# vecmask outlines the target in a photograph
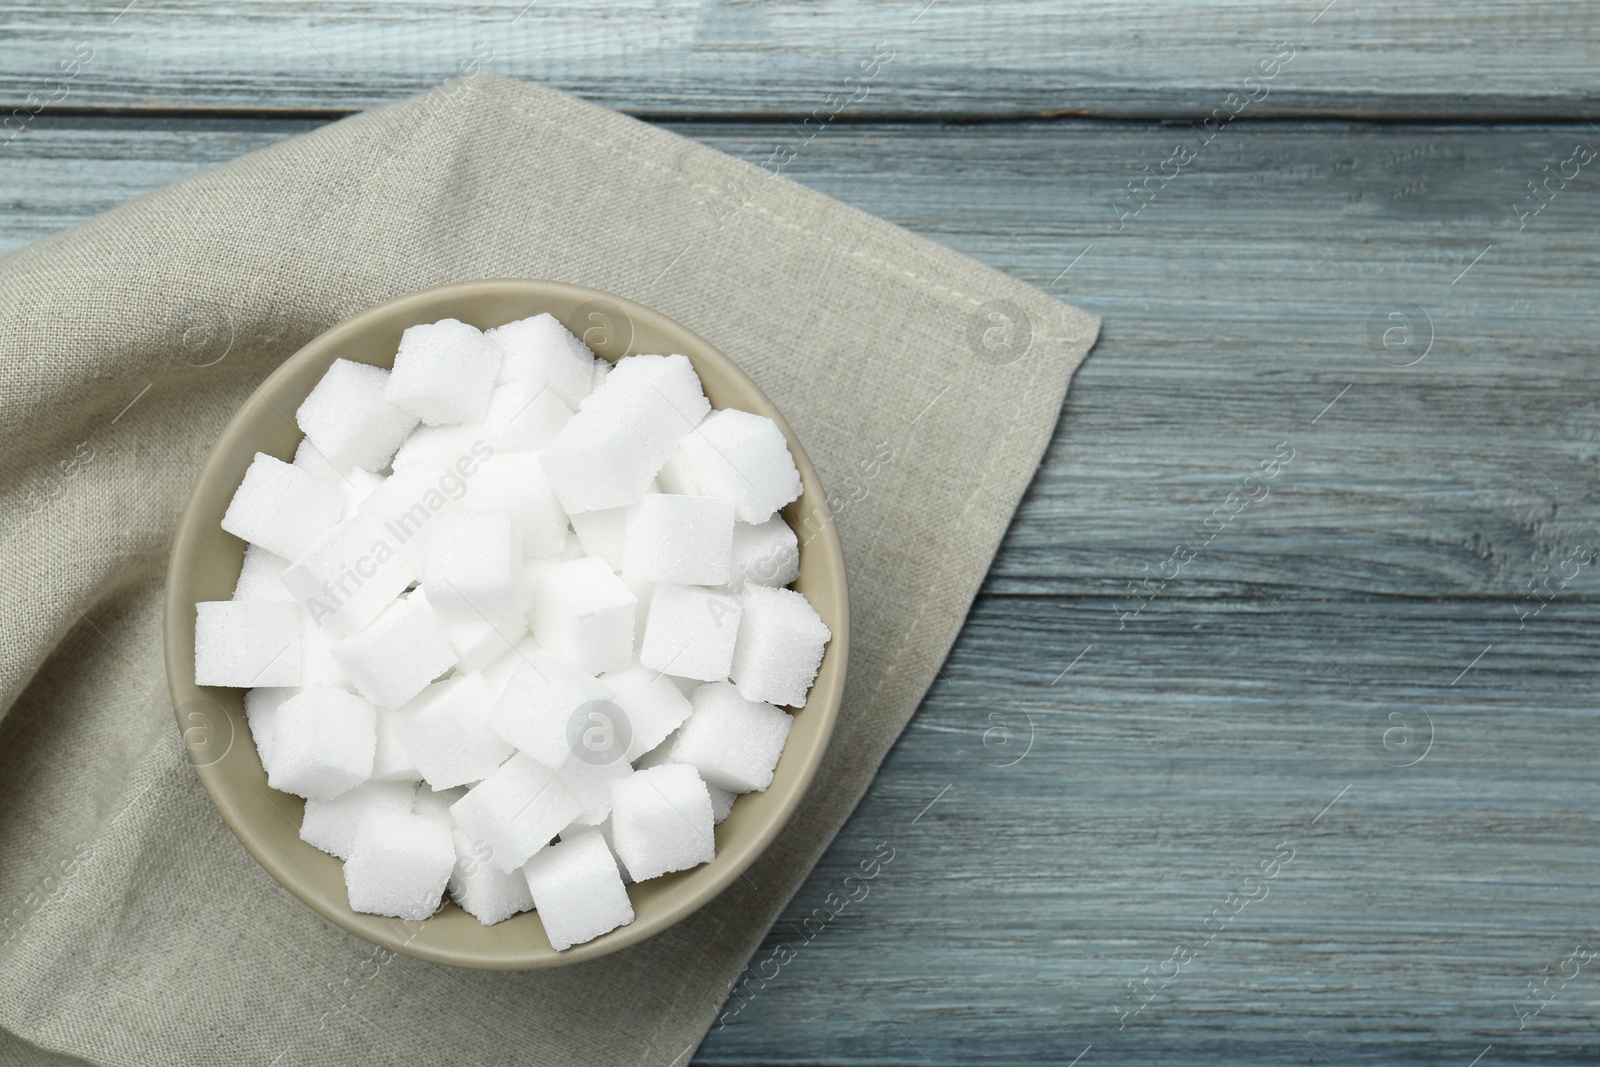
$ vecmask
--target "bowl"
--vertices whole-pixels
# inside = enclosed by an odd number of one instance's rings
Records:
[[[241,407],[211,451],[180,516],[170,559],[164,611],[164,640],[167,675],[178,725],[199,778],[225,822],[255,859],[290,892],[333,923],[377,945],[426,960],[479,968],[539,968],[590,960],[642,941],[708,904],[761,854],[796,810],[823,756],[841,702],[847,651],[847,598],[842,554],[823,489],[801,444],[773,404],[730,359],[698,335],[661,313],[621,297],[576,284],[530,279],[464,281],[415,292],[362,312],[321,334],[282,363]],[[541,312],[551,313],[611,362],[633,353],[682,353],[692,361],[713,406],[738,408],[772,418],[782,429],[802,478],[803,494],[782,512],[800,537],[800,575],[793,587],[804,593],[834,633],[805,708],[793,712],[793,726],[769,789],[741,796],[716,831],[716,858],[706,865],[628,886],[636,921],[560,953],[552,948],[535,911],[486,927],[452,903],[420,923],[358,913],[348,906],[340,861],[299,840],[302,799],[269,788],[243,713],[243,690],[196,686],[194,679],[195,603],[231,598],[246,544],[220,528],[222,516],[256,451],[290,461],[301,436],[293,414],[336,357],[389,368],[404,328],[451,316],[484,329]]]

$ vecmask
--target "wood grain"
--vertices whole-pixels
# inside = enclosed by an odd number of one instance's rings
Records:
[[[1592,773],[1597,571],[1583,551],[1600,543],[1593,299],[1600,201],[1587,168],[1524,225],[1514,209],[1527,184],[1596,134],[1586,126],[1468,127],[1259,122],[1227,128],[1120,229],[1128,179],[1168,158],[1188,127],[1059,122],[967,127],[836,125],[801,151],[789,175],[1106,315],[1104,338],[1077,378],[1051,450],[951,659],[864,803],[773,930],[697,1063],[1063,1064],[1301,1062],[1352,1064],[1575,1062],[1594,1058],[1600,1021],[1593,963],[1530,1017],[1526,988],[1600,935],[1600,780]],[[28,133],[0,163],[0,247],[15,247],[198,168],[308,129],[308,120],[56,119]],[[673,129],[755,161],[794,135],[783,123],[676,124]],[[1421,307],[1435,339],[1422,361],[1368,333],[1374,309]],[[1155,595],[1127,584],[1173,570],[1174,546],[1208,542]],[[1244,482],[1285,441],[1294,455],[1273,477]],[[1230,893],[1260,894],[1213,934]],[[1264,882],[1261,867],[1286,842],[1295,856]],[[875,879],[844,880],[892,849]],[[1258,497],[1224,520],[1231,493]],[[1178,971],[1136,996],[1126,985]]]
[[[1258,95],[1246,110],[1259,116],[1595,117],[1600,111],[1600,72],[1593,61],[1600,9],[1577,0],[1530,5],[1514,0],[1426,0],[1380,8],[1354,0],[1159,2],[1060,0],[1048,4],[975,0],[791,0],[770,4],[725,0],[552,0],[548,2],[461,0],[426,5],[296,0],[268,5],[178,0],[22,0],[0,14],[0,115],[36,100],[67,108],[349,112],[413,94],[474,66],[564,89],[611,107],[651,116],[808,114],[817,109],[867,116],[1022,117],[1062,114],[1197,120],[1224,106],[1231,91]],[[1260,88],[1245,83],[1281,41],[1294,45],[1294,58]],[[894,58],[864,80],[861,63],[883,46]]]

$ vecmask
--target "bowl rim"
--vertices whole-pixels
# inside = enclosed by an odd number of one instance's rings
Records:
[[[661,312],[617,294],[575,283],[535,278],[501,277],[458,281],[412,291],[357,312],[316,335],[280,363],[236,409],[210,449],[180,510],[170,550],[163,600],[163,647],[170,700],[195,770],[211,802],[237,840],[280,885],[322,917],[365,940],[414,957],[451,965],[493,969],[531,969],[567,965],[607,955],[651,938],[711,902],[748,869],[785,828],[808,793],[829,747],[841,703],[848,664],[849,602],[843,554],[833,515],[818,475],[796,434],[771,399],[733,360],[699,334]],[[707,359],[738,387],[756,399],[783,432],[802,478],[805,513],[820,520],[814,533],[800,542],[801,552],[821,550],[822,572],[838,610],[826,656],[838,659],[833,671],[819,674],[803,712],[822,719],[814,748],[768,822],[744,840],[718,846],[715,859],[679,875],[712,869],[708,883],[650,914],[584,943],[559,951],[540,946],[526,956],[464,957],[399,935],[402,920],[328,908],[301,891],[295,865],[251,833],[247,813],[223,788],[222,760],[200,763],[188,746],[184,710],[211,690],[193,682],[193,637],[185,638],[184,615],[192,621],[195,601],[180,576],[202,537],[212,534],[200,513],[231,451],[247,437],[248,414],[296,377],[305,365],[325,358],[331,363],[344,343],[395,315],[449,304],[452,299],[484,296],[486,292],[538,301],[611,302],[631,318],[683,336],[694,360]],[[417,322],[432,322],[445,315],[416,318]]]

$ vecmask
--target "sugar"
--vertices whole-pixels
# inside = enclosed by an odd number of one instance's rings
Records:
[[[536,571],[536,591],[531,612],[532,630],[540,645],[565,655],[581,669],[592,674],[625,666],[632,660],[637,600],[631,589],[600,559],[592,557],[549,565]]]
[[[341,485],[348,470],[361,468],[350,468],[342,469],[331,462],[316,446],[309,437],[302,437],[297,445],[292,464],[321,481],[333,486]]]
[[[296,686],[302,682],[301,639],[301,611],[296,604],[274,601],[220,601],[196,603],[195,650],[195,683],[200,685],[250,688],[260,686]]]
[[[268,783],[273,788],[312,799],[329,800],[367,780],[371,774],[376,742],[376,710],[360,697],[333,686],[313,686],[280,704],[276,718]]]
[[[302,662],[302,686],[332,685],[354,692],[355,688],[344,667],[336,658],[333,650],[338,638],[306,617],[303,622],[301,650]]]
[[[435,323],[414,325],[403,332],[384,396],[389,402],[417,416],[429,427],[483,419],[503,356],[501,347],[475,327],[449,317]]]
[[[624,562],[626,545],[626,522],[630,507],[616,507],[576,513],[571,516],[571,525],[582,548],[588,555],[601,558],[614,571],[622,571]]]
[[[574,825],[597,825],[609,817],[611,806],[610,786],[614,782],[632,775],[634,770],[624,757],[624,749],[619,746],[596,755],[610,755],[611,759],[596,763],[582,757],[587,754],[580,743],[578,758],[567,760],[557,772],[557,777],[582,808],[582,812],[574,821]],[[593,726],[589,728],[599,734],[601,727]]]
[[[593,827],[579,823],[573,823],[561,836],[561,841],[569,840],[575,836],[592,832],[598,832],[604,841],[613,859],[613,863],[618,869],[624,884],[633,884],[633,880],[617,857],[612,837],[612,823],[609,817]]]
[[[637,772],[612,784],[612,832],[617,854],[634,880],[641,881],[669,872],[686,869],[715,859],[714,815],[707,786],[692,767],[680,764],[668,763]]]
[[[508,511],[461,512],[438,514],[428,526],[423,549],[422,585],[429,601],[441,615],[459,618],[503,618],[524,611],[522,554],[514,520]]]
[[[445,826],[453,828],[455,824],[450,808],[466,795],[468,789],[456,787],[437,789],[425,786],[419,786],[416,791],[414,801],[411,809],[413,813]]]
[[[732,562],[729,587],[737,591],[748,584],[775,587],[786,586],[799,577],[798,541],[793,530],[781,516],[776,515],[764,522],[756,524],[738,523],[734,528],[732,543]]]
[[[805,707],[809,688],[816,677],[831,631],[804,596],[797,591],[753,586],[746,589],[731,677],[745,698],[798,708]]]
[[[334,643],[333,653],[361,695],[380,708],[398,708],[417,695],[427,684],[457,665],[455,654],[425,598],[403,597],[387,606],[369,626]]]
[[[236,601],[257,600],[292,602],[293,598],[283,583],[282,577],[289,561],[253,544],[246,547],[239,579],[236,583],[232,598]]]
[[[435,614],[437,620],[455,652],[459,667],[463,672],[482,671],[509,653],[527,633],[527,616],[521,613],[497,619],[479,618],[454,618]],[[421,588],[410,595],[414,598],[426,598]]]
[[[296,412],[297,423],[308,439],[329,463],[342,470],[358,467],[374,471],[386,468],[401,442],[417,424],[417,417],[388,402],[384,395],[390,376],[389,370],[337,358]]]
[[[259,687],[248,690],[244,695],[243,702],[248,726],[263,767],[270,770],[271,750],[278,708],[299,691],[297,687]]]
[[[494,453],[485,428],[480,422],[460,425],[421,426],[408,436],[394,456],[392,467],[395,472],[421,469],[438,473],[453,471],[464,479],[471,476],[477,464]]]
[[[306,800],[299,838],[319,849],[344,860],[349,858],[360,826],[372,815],[387,812],[406,814],[411,811],[415,787],[412,783],[368,781],[330,800]]]
[[[398,734],[407,751],[412,754],[423,777],[433,789],[443,789],[484,780],[513,753],[512,746],[490,731],[487,722],[493,701],[492,688],[480,673],[470,673],[453,677],[431,684],[396,714]]]
[[[471,790],[449,809],[457,824],[469,836],[486,844],[489,850],[488,863],[507,873],[522,865],[582,813],[581,806],[558,781],[552,771],[527,756],[518,753]]]
[[[416,577],[416,572],[381,525],[364,515],[357,515],[334,526],[286,569],[283,582],[314,622],[340,636],[351,634],[371,623]]]
[[[524,871],[532,899],[552,947],[559,951],[590,940],[633,921],[634,912],[613,856],[599,832],[591,830],[552,845],[531,859]]]
[[[487,861],[490,851],[486,843],[474,840],[457,826],[451,832],[456,855],[456,862],[448,884],[450,895],[457,905],[486,925],[494,925],[518,913],[533,908],[533,901],[526,877],[521,869],[508,872],[500,871]]]
[[[438,908],[455,863],[456,854],[449,826],[411,813],[385,811],[369,816],[358,829],[344,873],[350,907],[357,911],[419,921],[432,915]]]
[[[547,386],[570,408],[575,408],[589,395],[593,381],[593,354],[583,343],[550,314],[545,313],[491,328],[486,334],[498,343],[505,356],[497,378],[501,383],[520,382],[535,386]]]
[[[636,598],[634,645],[635,649],[642,648],[648,614],[656,583],[623,577],[624,582]]]
[[[357,510],[359,514],[379,524],[389,539],[407,559],[418,573],[422,564],[424,539],[421,535],[435,514],[457,504],[465,493],[466,483],[452,473],[419,466],[395,472],[362,501]]]
[[[669,679],[657,671],[636,665],[600,675],[599,682],[611,691],[613,700],[626,718],[630,738],[625,757],[632,761],[657,747],[688,718],[691,712],[691,703]]]
[[[725,592],[663,583],[654,587],[639,657],[643,667],[680,677],[709,681],[725,680],[729,675],[741,626],[741,598]]]
[[[707,784],[713,809],[714,823],[719,824],[726,819],[730,813],[734,802],[737,798],[737,793]]]
[[[656,747],[635,758],[633,762],[636,771],[648,769],[670,762],[668,757],[672,747],[676,740],[676,731],[670,734]],[[684,700],[690,699],[686,695]]]
[[[485,461],[469,483],[463,505],[467,509],[484,511],[505,510],[511,514],[519,535],[522,557],[547,557],[561,551],[566,546],[568,519],[553,491],[537,453],[497,454]]]
[[[625,522],[626,546],[623,572],[633,579],[689,585],[721,585],[730,579],[734,518],[732,501],[719,497],[666,494],[647,494],[628,509]]]
[[[522,661],[516,666],[499,695],[488,718],[489,729],[512,746],[551,769],[561,768],[581,745],[581,732],[590,726],[588,711],[614,715],[610,691],[594,678],[553,653],[541,650],[519,650],[516,657]]]
[[[614,364],[602,357],[596,356],[594,361],[591,391],[599,386],[614,368]]]
[[[341,518],[345,499],[338,488],[320,481],[311,474],[266,454],[258,451],[220,522],[224,530],[286,559],[298,556]]]
[[[685,436],[662,470],[661,481],[668,492],[724,496],[735,502],[738,520],[751,524],[765,522],[781,507],[799,497],[803,486],[782,431],[771,419],[735,409],[722,409],[711,414],[692,434]]]
[[[693,713],[679,731],[668,760],[695,767],[707,784],[738,793],[765,790],[769,785],[793,722],[788,714],[770,704],[745,699],[731,683],[718,682],[699,687],[691,698]]]
[[[580,411],[617,410],[636,413],[663,421],[669,434],[675,439],[690,431],[707,416],[710,406],[691,361],[683,355],[641,355],[624,358],[617,363],[580,407]]]
[[[376,740],[372,777],[376,781],[395,781],[415,784],[422,779],[422,772],[400,738],[398,727],[399,710],[376,709]]]
[[[491,395],[489,405],[483,421],[489,443],[497,454],[543,450],[572,416],[573,411],[549,385],[523,381],[512,381],[496,387]]]
[[[668,433],[672,424],[636,414],[625,409],[582,410],[567,422],[540,457],[563,508],[569,514],[632,505],[644,494],[676,442]]]

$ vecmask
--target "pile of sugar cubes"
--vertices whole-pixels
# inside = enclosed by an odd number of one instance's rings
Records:
[[[636,355],[608,364],[547,313],[483,331],[451,318],[405,330],[391,370],[338,359],[296,412],[303,438],[291,464],[258,452],[221,523],[248,544],[232,600],[196,604],[196,683],[244,688],[248,723],[271,787],[305,797],[302,839],[341,859],[352,909],[415,920],[431,916],[449,896],[486,925],[534,908],[557,950],[594,938],[634,919],[626,885],[712,861],[715,829],[740,794],[768,787],[792,724],[788,708],[802,708],[832,633],[803,595],[786,587],[798,577],[799,543],[777,509],[798,498],[802,483],[781,431],[771,419],[731,408],[712,411],[695,370],[684,355]]]

